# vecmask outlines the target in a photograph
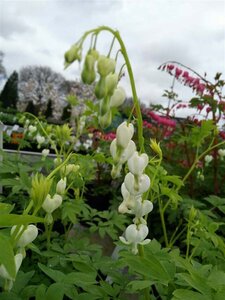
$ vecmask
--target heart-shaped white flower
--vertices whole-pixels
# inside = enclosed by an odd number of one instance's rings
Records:
[[[146,244],[150,242],[149,238],[145,240],[148,234],[148,229],[147,225],[143,224],[135,225],[137,224],[130,224],[125,231],[125,237],[120,237],[120,239],[123,243],[128,244],[132,244],[132,251],[135,255],[138,251],[137,246],[139,244]]]
[[[126,120],[125,122],[121,123],[118,127],[116,131],[116,134],[117,146],[119,146],[123,148],[126,148],[128,146],[129,142],[132,138],[134,133],[134,127],[132,123],[127,124]]]
[[[128,165],[129,171],[136,175],[138,175],[142,174],[144,170],[148,164],[149,158],[148,160],[148,155],[145,153],[143,153],[139,155],[137,151],[135,151],[131,157],[130,157],[128,161]]]
[[[143,200],[139,199],[135,201],[135,204],[131,211],[135,216],[136,218],[140,218],[146,215],[152,211],[153,209],[153,205],[151,201],[147,200],[141,201]]]
[[[142,174],[142,175],[135,178],[135,176],[130,172],[126,174],[124,181],[126,189],[128,190],[130,194],[135,195],[140,195],[144,193],[149,189],[150,185],[150,179],[146,174]]]
[[[124,164],[128,159],[132,156],[136,149],[136,145],[135,145],[134,141],[130,140],[127,146],[123,151],[120,157],[120,163]]]
[[[16,273],[16,275],[22,263],[23,257],[24,256],[20,253],[19,253],[14,256],[14,257]],[[15,278],[12,278],[9,274],[4,265],[2,265],[4,264],[0,265],[0,276],[5,279],[11,280],[15,280]]]
[[[117,87],[114,91],[114,92],[110,99],[110,107],[117,107],[123,104],[126,98],[126,94],[124,89],[121,87]]]
[[[64,178],[60,180],[57,184],[56,189],[56,193],[61,195],[65,192],[66,186],[66,177],[64,177]]]
[[[56,194],[52,197],[48,194],[42,205],[42,207],[46,212],[51,214],[51,213],[59,207],[62,203],[62,196],[57,194]]]
[[[28,225],[26,229],[25,229],[17,242],[17,246],[23,248],[27,246],[29,244],[35,240],[38,234],[38,230],[36,226],[32,224]],[[13,226],[11,230],[11,236],[15,230],[17,226]],[[19,233],[18,231],[17,236],[23,230],[24,226],[23,224],[20,228]]]

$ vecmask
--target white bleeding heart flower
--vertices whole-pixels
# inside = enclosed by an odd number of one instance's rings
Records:
[[[145,174],[143,174],[135,178],[135,176],[130,172],[126,174],[124,181],[126,189],[128,190],[130,194],[135,195],[140,195],[144,193],[149,189],[150,185],[150,178]]]
[[[42,151],[42,155],[43,157],[47,157],[49,155],[50,151],[49,149],[43,149]]]
[[[116,138],[114,139],[113,140],[110,145],[110,152],[112,157],[114,161],[118,160],[117,155],[118,157],[117,152]]]
[[[14,257],[16,273],[16,275],[22,263],[23,257],[24,256],[20,253],[19,253],[14,256]],[[4,265],[2,265],[4,264],[0,265],[0,276],[5,279],[11,280],[15,280],[15,278],[12,278],[9,274]]]
[[[120,177],[121,173],[122,165],[120,164],[115,164],[117,165],[113,165],[111,172],[111,175],[113,179],[118,178]]]
[[[29,224],[25,230],[24,230],[22,234],[19,238],[17,242],[17,246],[23,248],[27,246],[29,244],[33,242],[33,240],[35,240],[38,234],[38,230],[36,226],[32,224]],[[13,226],[11,230],[11,236],[15,230],[17,226]],[[23,224],[20,228],[20,229],[17,234],[20,234],[24,227],[24,225]]]
[[[112,157],[114,161],[115,162],[119,162],[117,163],[123,164],[131,157],[136,149],[136,147],[135,143],[131,140],[129,142],[126,148],[122,149],[123,150],[118,150],[117,143],[117,139],[114,139],[111,143],[110,148],[110,152]]]
[[[218,153],[220,157],[224,157],[225,155],[225,149],[220,149],[219,148]]]
[[[153,210],[153,205],[151,201],[147,200],[142,201],[142,199],[139,199],[135,201],[135,204],[131,211],[135,216],[137,218],[141,218],[149,213]]]
[[[37,131],[37,127],[32,125],[29,125],[28,130],[31,134]]]
[[[110,107],[117,107],[123,104],[126,98],[126,94],[124,89],[122,87],[118,87],[114,90],[113,94],[110,99]]]
[[[136,149],[136,147],[135,143],[131,140],[130,140],[127,146],[123,151],[120,157],[120,163],[124,164],[128,159],[132,156]]]
[[[133,173],[134,175],[138,175],[142,174],[144,170],[148,164],[149,159],[147,154],[145,153],[143,153],[139,155],[137,151],[135,151],[131,157],[130,157],[128,161],[128,165],[129,171]]]
[[[67,166],[66,164],[65,170],[65,174],[66,176],[71,173],[74,172],[74,173],[78,171],[80,167],[79,166],[79,165],[72,164],[68,164]]]
[[[137,246],[139,244],[146,244],[150,242],[149,238],[145,240],[148,234],[148,229],[147,225],[143,224],[135,225],[137,224],[132,224],[128,226],[125,231],[125,237],[120,237],[120,239],[123,243],[132,245],[132,252],[136,255],[138,251]]]
[[[116,136],[117,146],[124,148],[126,148],[128,145],[133,136],[134,132],[134,127],[132,123],[127,124],[126,120],[125,122],[121,123],[118,127],[116,131]]]
[[[64,178],[60,180],[59,181],[56,186],[56,193],[61,195],[65,192],[67,179],[65,178],[67,177]]]
[[[48,194],[42,205],[42,207],[46,212],[50,214],[59,207],[62,203],[62,197],[63,196],[56,194],[52,197]]]
[[[37,142],[39,145],[44,143],[45,141],[45,137],[38,134],[36,137]]]
[[[57,166],[61,164],[62,163],[62,159],[58,157],[54,159],[54,164]]]
[[[208,164],[213,160],[213,156],[211,155],[206,155],[204,159],[205,159],[206,164]]]

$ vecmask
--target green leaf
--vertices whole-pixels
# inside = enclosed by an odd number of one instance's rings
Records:
[[[44,218],[37,217],[29,215],[25,215],[7,214],[2,214],[0,218],[0,226],[5,227],[16,225],[20,225],[32,223],[44,223]]]
[[[133,272],[138,273],[146,277],[146,280],[156,280],[160,282],[161,284],[168,285],[168,282],[171,280],[170,275],[167,271],[163,265],[154,255],[150,255],[151,257],[149,260],[149,253],[148,255],[148,259],[136,256],[134,257],[125,257],[124,261],[126,264]]]
[[[0,250],[1,248],[0,255],[0,264],[4,264],[5,267],[7,271],[11,278],[15,278],[16,276],[16,270],[14,257],[14,253],[13,248],[9,240],[9,238],[1,234],[0,235]]]
[[[96,272],[88,273],[77,272],[73,272],[63,276],[65,276],[65,279],[64,277],[63,282],[69,284],[73,284],[81,287],[87,285],[91,285],[97,283],[95,277],[96,279]]]
[[[0,203],[0,215],[4,214],[8,214],[13,210],[14,206],[14,205],[9,204],[5,203]]]
[[[211,289],[210,288],[206,282],[206,278],[203,277],[198,274],[197,271],[192,270],[194,271],[190,271],[189,270],[190,274],[185,273],[181,273],[177,274],[177,276],[185,281],[188,285],[205,295],[209,295],[211,293]]]
[[[205,295],[201,295],[200,293],[188,290],[182,289],[178,289],[173,292],[174,298],[173,296],[172,300],[204,300],[212,300],[212,298]]]
[[[16,277],[16,279],[12,289],[12,291],[16,293],[17,294],[18,294],[23,291],[23,290],[27,285],[30,280],[33,276],[35,272],[36,271],[32,271],[25,273],[21,271],[19,271]]]
[[[44,284],[40,284],[37,289],[35,295],[35,300],[47,300],[45,296],[45,293],[47,288]]]
[[[56,282],[62,282],[66,277],[67,276],[63,273],[57,270],[52,269],[40,263],[38,263],[38,267],[48,276]]]
[[[142,290],[146,288],[149,288],[153,283],[154,285],[154,281],[148,280],[133,280],[135,281],[130,281],[128,285],[128,288],[129,286],[132,290],[133,291],[138,291]]]
[[[59,283],[53,283],[48,289],[45,296],[47,300],[62,300],[64,295],[64,286],[63,284],[58,282]]]
[[[0,300],[23,300],[20,296],[12,293],[5,292],[1,292],[0,296]]]

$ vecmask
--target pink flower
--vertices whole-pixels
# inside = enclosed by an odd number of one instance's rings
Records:
[[[181,69],[177,68],[175,70],[175,77],[178,78],[179,78],[180,74],[181,75],[183,71]]]
[[[205,89],[205,84],[201,83],[197,85],[196,89],[199,94],[203,94],[203,93]]]
[[[174,69],[174,65],[170,64],[171,65],[167,65],[167,69],[168,71],[172,71]]]
[[[204,107],[202,104],[198,104],[197,107],[197,108],[200,112]]]
[[[187,78],[189,77],[189,73],[186,71],[184,71],[182,77]]]
[[[224,131],[220,131],[219,134],[219,136],[223,139],[225,139],[225,132]]]
[[[206,110],[207,114],[212,110],[211,107],[207,107]]]

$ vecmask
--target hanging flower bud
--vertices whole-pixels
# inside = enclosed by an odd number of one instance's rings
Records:
[[[74,173],[78,171],[80,167],[81,166],[73,164],[69,164],[65,166],[65,174],[66,176],[70,174],[70,173]]]
[[[144,170],[148,164],[149,158],[148,160],[148,155],[145,153],[143,153],[139,155],[137,151],[135,151],[133,155],[129,158],[128,163],[128,167],[130,172],[131,172],[135,175],[139,175],[143,173]]]
[[[102,116],[106,114],[110,109],[109,104],[109,96],[107,95],[102,99],[100,100],[99,107],[99,114]]]
[[[94,69],[89,71],[90,70],[88,70],[85,68],[84,68],[81,74],[81,77],[84,84],[91,84],[95,81],[96,77],[96,74]]]
[[[106,81],[105,77],[100,77],[100,78],[95,87],[95,96],[99,99],[100,99],[104,98],[107,92],[106,88],[105,79]]]
[[[62,196],[57,194],[56,194],[52,197],[48,194],[45,200],[42,205],[42,207],[46,212],[50,214],[59,207],[62,203]]]
[[[65,60],[65,66],[67,66],[73,62],[77,60],[80,61],[81,61],[81,48],[75,44],[76,45],[74,45],[66,52],[64,56]]]
[[[113,165],[111,172],[111,175],[113,179],[119,178],[121,174],[122,165],[120,164],[116,164],[118,165]]]
[[[119,146],[123,148],[125,148],[129,145],[128,144],[132,138],[134,133],[134,127],[132,123],[127,124],[126,120],[125,122],[121,123],[118,127],[116,132],[117,146]]]
[[[111,96],[113,94],[118,82],[118,74],[114,73],[112,73],[106,76],[106,85],[107,95]]]
[[[110,107],[117,107],[123,104],[126,98],[126,94],[124,89],[121,87],[117,87],[114,91],[114,92],[110,99]]]
[[[57,166],[61,164],[62,163],[62,159],[58,157],[54,159],[54,163],[56,167]]]
[[[132,245],[132,252],[135,254],[139,253],[138,252],[137,245],[140,244],[146,244],[150,242],[149,238],[145,240],[148,234],[148,228],[146,225],[142,224],[138,225],[134,224],[132,224],[128,226],[125,231],[125,239],[124,237],[120,237],[120,239],[123,243]]]
[[[56,188],[56,193],[61,195],[64,194],[66,187],[66,181],[67,181],[66,177],[64,178],[59,181],[58,182]]]
[[[95,60],[96,62],[98,60],[99,56],[99,52],[95,49],[91,49],[88,51],[88,55],[89,53]]]
[[[126,174],[124,181],[126,188],[132,195],[140,195],[144,193],[149,189],[150,185],[150,179],[145,173],[137,177],[139,178],[135,178],[135,176],[130,172]]]
[[[94,82],[96,77],[95,68],[94,70],[95,59],[92,55],[88,54],[85,59],[83,70],[81,74],[82,80],[85,84],[90,84]]]
[[[16,275],[22,263],[23,257],[24,256],[20,253],[19,253],[14,256],[14,257],[16,273]],[[4,264],[0,265],[0,277],[4,278],[5,279],[11,280],[15,280],[15,278],[12,278],[9,274],[4,265],[2,265]]]
[[[107,111],[105,115],[101,116],[99,116],[99,123],[102,128],[106,128],[111,124],[112,120],[112,114],[110,110],[108,111]]]
[[[100,56],[98,60],[97,67],[98,72],[100,75],[100,76],[104,77],[111,73],[113,73],[115,71],[116,61],[113,59],[109,58],[105,56]]]
[[[25,229],[17,242],[17,246],[23,248],[25,247],[32,242],[36,238],[38,234],[38,230],[36,226],[32,224],[28,225],[26,229]],[[15,230],[17,226],[13,226],[11,230],[11,236]],[[23,230],[24,226],[23,224],[20,228],[19,233],[18,231],[17,236]]]

